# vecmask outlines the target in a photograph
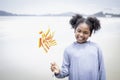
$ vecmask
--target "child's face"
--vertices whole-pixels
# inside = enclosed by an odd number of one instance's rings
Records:
[[[77,42],[82,43],[86,42],[87,40],[90,36],[90,31],[89,26],[85,23],[80,23],[76,29],[75,30],[75,37],[77,41]]]

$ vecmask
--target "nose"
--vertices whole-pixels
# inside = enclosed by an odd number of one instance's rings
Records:
[[[82,31],[81,33],[79,33],[80,36],[84,36],[83,35]]]

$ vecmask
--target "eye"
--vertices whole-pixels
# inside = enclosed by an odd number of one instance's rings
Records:
[[[76,31],[80,33],[81,31],[82,30],[78,30]]]
[[[85,31],[86,32],[82,32],[85,34],[89,34],[89,32]]]

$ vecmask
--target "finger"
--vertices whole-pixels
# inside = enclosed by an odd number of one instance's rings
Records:
[[[51,67],[51,71],[54,72],[55,71],[55,67]]]
[[[54,62],[49,63],[52,65],[56,65],[56,63]]]
[[[54,72],[54,71],[51,67],[51,71]]]
[[[51,71],[53,72],[54,71],[53,67],[50,67]]]
[[[57,66],[51,65],[51,69],[55,69],[56,67]]]
[[[52,65],[55,63],[53,62],[49,63]]]
[[[55,67],[56,63],[55,62],[52,63]]]

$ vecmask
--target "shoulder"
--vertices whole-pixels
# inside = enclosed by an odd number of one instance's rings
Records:
[[[90,41],[89,40],[89,45],[93,47],[100,48],[100,47],[97,43]]]
[[[68,53],[72,51],[70,50],[73,50],[74,46],[74,42],[70,44],[64,49],[64,53]]]
[[[100,53],[102,53],[102,50],[100,46],[98,46],[100,45],[94,42],[91,42],[90,40],[89,45],[95,49]]]
[[[68,50],[68,51],[73,48],[74,48],[75,44],[75,42],[74,42],[70,44],[64,49],[67,50]]]

